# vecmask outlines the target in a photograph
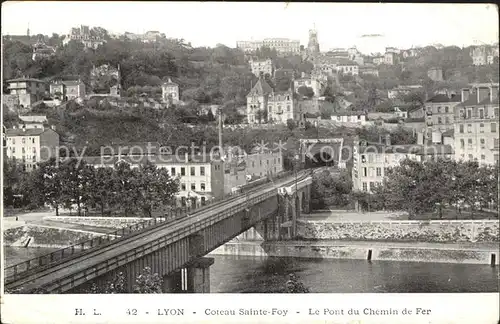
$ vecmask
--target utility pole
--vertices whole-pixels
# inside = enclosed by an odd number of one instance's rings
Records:
[[[223,126],[222,121],[222,110],[220,107],[218,110],[219,115],[218,118],[218,140],[219,152],[221,159],[223,156],[223,149],[222,144],[223,146],[222,137]]]

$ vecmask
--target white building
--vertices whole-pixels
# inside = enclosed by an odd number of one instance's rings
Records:
[[[302,77],[298,79],[294,80],[294,88],[297,93],[298,93],[298,88],[302,87],[303,86],[311,88],[314,92],[314,96],[317,97],[323,95],[325,89],[327,84],[323,81],[318,79],[311,76],[309,76],[304,73],[302,73]]]
[[[250,60],[249,62],[251,69],[252,73],[256,76],[259,77],[261,74],[265,76],[267,74],[270,76],[274,75],[273,74],[273,64],[271,59],[268,59],[264,60]]]
[[[162,84],[162,100],[170,104],[174,104],[178,102],[180,97],[179,90],[179,85],[171,80],[171,78],[168,78],[168,81]]]
[[[366,119],[366,114],[359,112],[347,112],[343,113],[336,113],[332,114],[331,119],[331,120],[336,122],[339,123],[351,123],[363,125],[366,124],[367,118]]]
[[[293,40],[285,38],[268,38],[263,40],[257,41],[237,41],[236,46],[238,48],[245,52],[254,52],[262,47],[268,47],[275,50],[279,53],[286,54],[300,54],[300,40]]]

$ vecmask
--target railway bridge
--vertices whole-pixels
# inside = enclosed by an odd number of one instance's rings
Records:
[[[132,291],[136,276],[146,267],[163,277],[163,292],[188,292],[205,293],[210,292],[209,269],[214,260],[203,256],[259,223],[262,237],[269,240],[278,239],[294,239],[296,230],[296,219],[303,213],[309,213],[310,189],[312,182],[312,171],[304,170],[292,175],[288,174],[280,178],[237,195],[195,210],[193,212],[173,220],[163,219],[154,219],[140,225],[133,231],[122,229],[110,234],[104,239],[99,238],[86,243],[80,243],[59,251],[5,269],[5,291],[24,293],[44,292],[49,293],[84,293],[93,283],[100,285],[115,278],[118,273],[122,272],[126,279],[127,291]]]

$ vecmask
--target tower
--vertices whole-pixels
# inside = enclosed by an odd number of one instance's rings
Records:
[[[314,28],[310,30],[309,31],[309,35],[308,50],[309,54],[319,54],[320,51],[319,46],[317,32],[315,26],[314,27]]]
[[[30,34],[29,24],[28,22],[27,35],[29,38]]]

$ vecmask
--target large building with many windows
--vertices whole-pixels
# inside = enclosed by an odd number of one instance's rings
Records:
[[[52,129],[43,127],[31,128],[23,126],[11,129],[7,129],[5,134],[6,142],[6,154],[8,158],[14,159],[25,167],[25,171],[30,171],[36,168],[38,163],[45,161],[52,157],[56,157],[56,153],[59,146],[59,134]]]
[[[494,164],[499,162],[499,106],[498,91],[499,89],[498,84],[478,84],[474,85],[470,88],[462,90],[462,102],[456,106],[455,111],[454,131],[455,143],[455,159],[469,161],[477,161],[481,164]]]
[[[254,52],[262,47],[267,47],[275,50],[281,54],[300,54],[300,40],[293,40],[286,38],[268,38],[263,40],[257,41],[237,41],[236,46],[240,49],[245,52]]]

